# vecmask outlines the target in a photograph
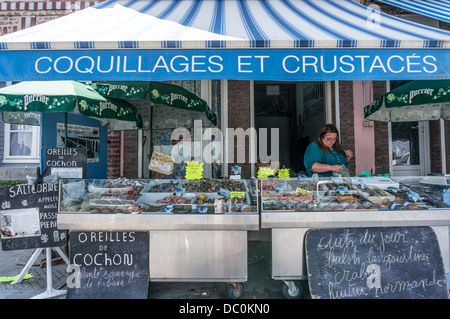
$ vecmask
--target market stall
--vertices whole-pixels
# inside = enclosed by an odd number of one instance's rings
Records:
[[[230,298],[238,298],[242,292],[241,282],[247,281],[247,231],[259,229],[258,205],[255,182],[250,180],[219,180],[209,179],[187,180],[139,180],[118,179],[114,180],[90,180],[62,181],[58,222],[58,228],[73,231],[98,231],[109,232],[132,231],[149,233],[149,281],[182,281],[193,282],[200,281],[227,282],[229,286],[228,293]]]
[[[366,228],[383,227],[386,231],[392,227],[405,227],[430,226],[437,237],[446,275],[449,271],[449,236],[450,214],[448,198],[444,198],[448,186],[446,176],[426,177],[356,177],[350,178],[334,177],[327,179],[300,178],[296,179],[261,179],[261,228],[270,228],[272,233],[272,278],[285,281],[284,292],[287,298],[298,298],[302,293],[302,286],[295,281],[310,280],[306,264],[305,235],[312,229],[325,229]]]

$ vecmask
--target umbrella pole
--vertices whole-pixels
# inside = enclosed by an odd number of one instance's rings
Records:
[[[153,106],[151,102],[150,103],[150,135],[149,148],[149,152],[148,157],[150,161],[153,151]],[[153,177],[153,173],[149,168],[149,178],[151,178]]]
[[[65,134],[64,143],[64,147],[67,147],[67,133],[68,127],[67,129],[68,116],[67,112],[64,113],[65,129]]]

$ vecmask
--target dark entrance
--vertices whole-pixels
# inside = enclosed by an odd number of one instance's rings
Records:
[[[271,146],[271,129],[278,129],[279,137],[278,148],[279,156],[279,160],[282,166],[291,169],[291,176],[297,176],[293,173],[300,173],[305,171],[303,163],[303,155],[306,148],[316,137],[322,125],[325,124],[325,115],[324,82],[259,82],[255,81],[254,90],[255,116],[255,128],[258,133],[257,155],[259,161],[261,153],[264,156],[266,150],[262,149],[260,153],[260,128],[267,128],[267,156],[271,156],[271,150],[277,146]]]

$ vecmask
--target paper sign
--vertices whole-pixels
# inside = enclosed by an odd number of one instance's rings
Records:
[[[286,169],[279,169],[278,172],[278,177],[281,178],[290,178],[290,169],[288,168],[284,168]]]
[[[148,169],[151,170],[167,175],[168,175],[172,174],[174,158],[172,156],[168,155],[158,152],[154,151],[151,158]]]
[[[304,195],[311,194],[311,191],[306,190],[302,188],[297,188],[295,192],[295,195]]]
[[[268,167],[260,167],[258,170],[257,177],[260,178],[266,178],[270,176],[275,174],[275,169],[272,169]]]
[[[193,161],[189,162],[188,161],[186,168],[186,173],[185,178],[188,179],[202,179],[203,169],[203,164],[205,163],[200,163]]]
[[[244,198],[245,200],[245,192],[235,191],[231,191],[230,194],[230,198],[233,198],[239,195],[241,195],[243,199]]]

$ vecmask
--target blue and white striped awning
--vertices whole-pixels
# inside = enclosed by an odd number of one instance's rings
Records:
[[[202,49],[209,48],[404,48],[450,48],[450,32],[403,20],[371,9],[352,0],[157,0],[141,1],[119,0],[108,0],[97,5],[43,24],[0,37],[0,50],[15,50],[110,49],[135,48],[143,49],[188,48]]]
[[[401,0],[379,0],[385,3],[391,5],[416,13],[436,19],[448,22],[450,23],[450,0],[407,0],[409,1]]]
[[[149,81],[208,79],[270,80],[283,81],[372,80],[434,79],[448,78],[450,74],[450,32],[397,18],[372,9],[352,0],[153,0],[146,1],[128,0],[108,0],[94,6],[36,26],[0,37],[0,81],[47,80],[126,80]]]

